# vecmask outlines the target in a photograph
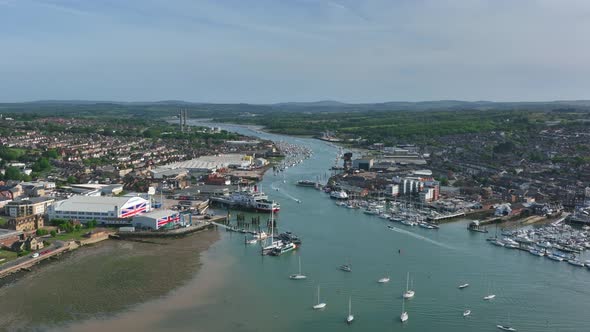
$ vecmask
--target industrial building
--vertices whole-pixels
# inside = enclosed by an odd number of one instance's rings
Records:
[[[177,211],[168,210],[164,209],[165,210],[155,210],[151,212],[135,216],[132,220],[132,223],[136,228],[145,229],[157,230],[161,228],[165,228],[172,227],[182,224],[182,219],[179,212]]]
[[[49,219],[64,219],[77,220],[83,223],[94,219],[99,223],[104,224],[119,225],[131,223],[131,218],[139,214],[150,211],[150,205],[147,199],[139,197],[125,197],[81,196],[74,196],[68,199],[54,203],[48,210],[48,215]]]

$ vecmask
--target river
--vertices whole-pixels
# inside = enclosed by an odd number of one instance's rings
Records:
[[[496,324],[512,325],[519,331],[586,331],[590,329],[590,319],[586,311],[590,303],[590,271],[517,251],[491,246],[484,239],[488,235],[466,231],[467,219],[446,224],[436,231],[394,224],[358,211],[339,207],[325,194],[312,188],[297,187],[293,184],[299,179],[313,179],[328,172],[338,151],[335,147],[322,141],[269,134],[242,126],[220,125],[222,128],[264,138],[306,145],[314,151],[313,157],[277,176],[267,173],[261,185],[271,198],[281,203],[281,211],[277,217],[280,230],[291,230],[304,240],[300,250],[277,257],[262,257],[257,246],[245,246],[241,235],[219,231],[219,240],[201,254],[202,268],[197,272],[194,259],[186,268],[185,260],[175,259],[175,264],[157,263],[158,258],[175,257],[173,252],[152,255],[137,265],[162,282],[163,276],[175,276],[167,294],[150,291],[158,282],[149,282],[148,278],[115,286],[120,296],[108,293],[101,297],[95,288],[108,288],[109,284],[89,280],[82,286],[92,289],[90,298],[82,296],[67,285],[78,277],[73,265],[59,262],[39,272],[34,290],[30,278],[12,283],[8,291],[0,289],[0,303],[14,300],[21,291],[26,293],[27,303],[21,301],[16,305],[31,306],[23,315],[40,315],[28,327],[44,329],[49,326],[61,331],[234,331],[341,331],[345,328],[352,331],[497,331]],[[72,310],[70,301],[86,303],[83,307],[96,307],[78,316],[68,315],[68,319],[49,320],[46,306],[52,306],[51,312]],[[409,320],[405,325],[399,322],[402,303],[401,297],[409,271],[416,297],[406,302]],[[117,310],[104,310],[100,307],[125,295],[138,296],[143,290],[151,295],[124,306],[113,305]],[[107,265],[93,272],[114,279],[136,275],[128,270]],[[302,259],[302,269],[309,279],[294,282],[287,277],[297,271],[298,257]],[[311,310],[316,298],[316,286],[321,285],[321,297],[328,307],[321,311]],[[42,286],[53,272],[68,280],[61,283],[51,282],[50,290]],[[355,320],[351,327],[345,324],[350,296]],[[337,267],[349,260],[353,273],[342,272]],[[385,275],[391,276],[391,282],[379,285],[376,280]],[[489,292],[497,295],[493,301],[482,301]],[[463,319],[462,312],[468,308],[473,312],[471,316]],[[195,239],[188,237],[184,244],[192,248]],[[461,291],[456,286],[465,282],[471,285]],[[54,296],[32,295],[33,291]],[[155,263],[151,270],[146,262]],[[181,250],[184,256],[191,251]]]

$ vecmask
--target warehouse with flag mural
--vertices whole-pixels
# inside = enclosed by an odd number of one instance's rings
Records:
[[[163,228],[172,228],[178,225],[183,225],[184,223],[179,212],[177,211],[163,209],[161,210],[155,210],[151,212],[135,216],[132,220],[132,224],[137,228],[142,229],[146,229],[157,230]]]

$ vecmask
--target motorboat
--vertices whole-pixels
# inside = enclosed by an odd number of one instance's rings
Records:
[[[468,309],[463,312],[463,317],[467,317],[467,316],[471,315],[471,310]]]
[[[483,299],[487,301],[494,299],[496,296],[495,294],[492,294],[485,296]]]
[[[564,260],[563,257],[561,257],[553,253],[552,254],[548,254],[547,257],[548,258],[552,260],[560,262]]]
[[[509,326],[499,325],[498,323],[497,328],[505,331],[512,331],[510,332],[518,331],[514,328]]]
[[[584,263],[576,259],[571,259],[567,261],[569,262],[568,263],[572,265],[580,267],[584,267],[585,265]]]
[[[459,289],[463,289],[469,286],[469,283],[466,283],[458,286]]]
[[[389,277],[384,277],[382,278],[381,278],[376,282],[381,283],[387,283],[391,280],[390,279]]]
[[[349,264],[344,264],[342,265],[341,265],[339,269],[346,272],[352,272],[351,265]]]

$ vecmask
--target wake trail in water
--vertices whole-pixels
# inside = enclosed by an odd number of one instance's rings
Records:
[[[280,189],[280,187],[278,187],[274,184],[277,182],[273,182],[272,184],[271,182],[271,188],[276,191],[277,191],[283,195],[292,200],[299,202],[301,202],[301,200],[285,191]]]
[[[389,229],[397,232],[400,233],[408,235],[417,239],[419,239],[444,248],[452,250],[456,250],[457,249],[453,247],[437,241],[431,239],[414,233],[391,226]]]

